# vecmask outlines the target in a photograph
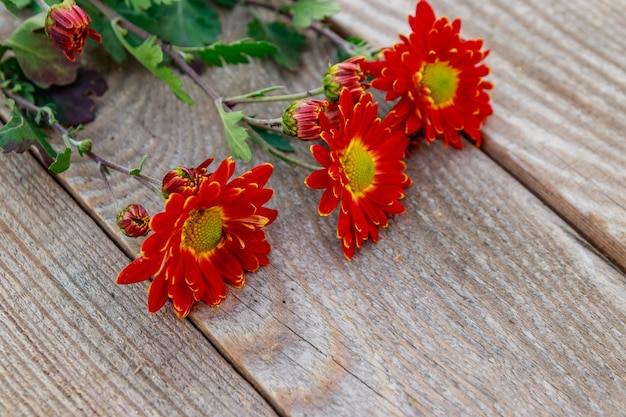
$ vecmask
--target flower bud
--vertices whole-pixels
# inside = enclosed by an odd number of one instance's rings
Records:
[[[162,193],[166,199],[171,193],[177,193],[187,197],[195,194],[206,177],[207,167],[213,160],[213,158],[209,158],[196,168],[178,167],[168,172],[163,178]]]
[[[150,230],[150,217],[143,206],[136,204],[131,204],[117,214],[117,224],[120,229],[126,236],[133,237],[139,237],[147,235]]]
[[[57,47],[59,47],[70,61],[75,61],[75,54],[82,54],[85,42],[87,37],[91,38],[100,44],[102,41],[101,35],[88,26],[91,19],[73,0],[65,0],[61,3],[51,7],[47,15],[45,27],[47,35]]]
[[[321,128],[319,124],[319,114],[324,111],[326,105],[325,101],[314,99],[303,99],[292,102],[285,110],[283,114],[282,121],[283,132],[288,135],[294,136],[301,140],[308,141],[320,139]]]
[[[322,84],[326,97],[330,100],[334,102],[338,101],[341,92],[343,88],[348,88],[354,100],[358,101],[359,98],[370,85],[364,82],[367,77],[360,68],[360,63],[365,61],[364,57],[352,57],[340,63],[330,66],[324,76]]]
[[[85,139],[81,141],[80,141],[78,145],[78,150],[81,156],[85,153],[90,152],[92,148],[92,140],[90,139]]]

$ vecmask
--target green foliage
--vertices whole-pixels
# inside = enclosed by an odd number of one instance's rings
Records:
[[[230,8],[234,7],[234,6],[237,2],[237,0],[213,0],[213,2],[221,6],[227,7]]]
[[[18,16],[19,12],[26,7],[31,4],[31,0],[0,0],[0,1],[7,9],[9,11],[16,16]]]
[[[0,130],[0,147],[6,153],[11,152],[22,153],[28,149],[32,144],[40,144],[52,157],[56,157],[56,153],[46,141],[46,135],[33,123],[28,119],[16,108],[15,103],[11,100],[7,100],[11,111],[10,120]]]
[[[339,48],[337,52],[337,58],[338,62],[344,61],[349,58],[355,56],[363,56],[370,61],[375,60],[373,56],[377,51],[375,47],[363,40],[358,38],[353,37],[347,39],[348,45],[344,47]]]
[[[143,11],[149,9],[153,5],[168,5],[176,2],[180,0],[124,0],[124,2],[127,6],[132,8],[137,11]]]
[[[296,70],[300,63],[300,56],[299,52],[306,48],[306,37],[296,31],[293,27],[281,22],[277,22],[267,23],[259,19],[254,19],[249,23],[247,35],[252,38],[259,40],[264,40],[276,45],[278,49],[278,53],[273,56],[274,60],[280,65],[291,70]]]
[[[133,168],[135,169],[130,170],[129,175],[132,176],[136,176],[140,174],[143,168],[143,166],[145,162],[149,157],[149,155],[144,155],[141,160],[138,168]]]
[[[58,154],[53,163],[49,166],[49,170],[54,173],[57,174],[61,173],[69,169],[71,160],[71,156],[72,152],[70,147],[66,147],[62,153]]]
[[[45,14],[40,14],[25,20],[11,35],[5,42],[4,45],[11,48],[24,74],[38,87],[47,88],[52,85],[65,85],[71,83],[75,80],[79,62],[69,62],[61,50],[55,46],[45,34],[44,29]]]
[[[277,47],[269,42],[263,41],[255,41],[251,39],[244,39],[228,44],[221,42],[217,42],[202,48],[179,48],[184,51],[198,53],[201,58],[207,65],[221,67],[223,63],[230,64],[236,64],[249,63],[250,58],[263,58],[273,55],[277,52]]]
[[[293,23],[296,28],[305,28],[310,26],[314,20],[319,21],[324,19],[340,11],[339,6],[332,0],[299,0],[289,7],[293,13]]]
[[[243,127],[238,124],[244,117],[244,113],[240,111],[235,111],[229,112],[224,109],[221,99],[216,101],[216,105],[224,126],[225,135],[233,157],[246,161],[250,161],[252,157],[252,154],[246,140],[250,138],[248,131]]]
[[[34,94],[36,89],[33,84],[28,81],[21,70],[15,57],[12,57],[0,62],[0,88],[15,94],[19,95],[31,103],[35,101]]]
[[[181,0],[174,3],[169,2],[154,6],[142,13],[120,11],[128,20],[155,36],[174,45],[192,47],[209,45],[217,40],[217,36],[221,33],[221,24],[217,12],[211,8],[205,0]]]
[[[121,28],[117,24],[115,19],[111,24],[118,39],[128,52],[132,55],[156,76],[166,83],[178,99],[188,104],[193,104],[194,102],[188,94],[182,90],[183,83],[180,78],[176,77],[171,69],[166,67],[162,66],[163,58],[163,52],[160,46],[155,44],[156,38],[153,36],[144,41],[140,46],[134,47],[129,44],[123,36]]]
[[[116,36],[109,19],[98,11],[90,2],[81,2],[81,6],[84,10],[91,18],[90,26],[102,36],[102,46],[115,62],[120,63],[124,61],[127,57],[125,49]]]
[[[286,152],[294,152],[295,150],[291,144],[285,136],[271,132],[270,131],[254,127],[253,126],[254,131],[267,143],[274,148],[281,151]]]

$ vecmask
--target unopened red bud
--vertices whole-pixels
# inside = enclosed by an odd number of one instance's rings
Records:
[[[164,176],[162,186],[162,193],[166,199],[171,193],[177,193],[187,197],[196,194],[202,182],[206,179],[207,167],[213,160],[213,158],[209,158],[196,168],[178,167],[170,171]]]
[[[131,204],[117,214],[117,224],[120,229],[126,236],[133,237],[139,237],[147,235],[150,230],[150,217],[143,206],[136,204]]]
[[[99,43],[103,42],[102,41],[101,35],[88,26],[91,19],[73,0],[64,0],[63,2],[50,8],[46,19],[45,28],[48,36],[56,46],[62,50],[67,58],[71,61],[75,61],[75,54],[82,54],[87,37],[92,39]]]
[[[325,74],[322,84],[326,97],[330,100],[334,102],[338,100],[343,88],[347,88],[350,92],[354,100],[358,101],[359,97],[364,93],[365,89],[369,88],[370,84],[365,82],[366,76],[360,67],[360,63],[364,62],[365,57],[351,57],[345,61],[331,66]]]
[[[296,137],[301,140],[308,141],[320,139],[321,128],[319,122],[319,114],[323,112],[327,102],[315,99],[302,99],[291,103],[284,111],[282,121],[283,132],[288,135]]]

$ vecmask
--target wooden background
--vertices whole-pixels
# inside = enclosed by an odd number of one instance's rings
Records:
[[[408,214],[395,217],[377,245],[367,243],[351,262],[345,262],[335,235],[336,215],[321,219],[315,210],[320,194],[303,186],[307,172],[255,151],[255,162],[272,161],[276,171],[269,183],[277,192],[270,204],[281,214],[267,232],[273,247],[270,265],[247,277],[247,287],[232,290],[220,309],[197,305],[187,321],[176,319],[169,305],[153,316],[146,312],[146,284],[123,287],[113,283],[118,271],[138,254],[139,242],[122,237],[113,224],[117,205],[140,202],[156,213],[161,203],[132,179],[113,174],[114,201],[105,189],[94,163],[77,157],[67,174],[51,177],[31,155],[0,155],[0,225],[2,244],[0,255],[0,415],[277,415],[288,416],[371,415],[580,415],[623,415],[626,403],[626,169],[624,134],[626,123],[626,1],[584,1],[524,2],[451,0],[431,2],[437,14],[463,18],[464,37],[482,37],[491,51],[494,115],[486,122],[484,147],[455,151],[435,142],[407,160],[413,183],[404,201]],[[136,166],[144,153],[151,155],[143,171],[158,178],[175,165],[194,166],[209,155],[221,159],[229,155],[213,103],[186,78],[185,87],[197,102],[192,108],[173,100],[169,90],[136,64],[115,66],[95,47],[83,57],[84,65],[101,70],[110,88],[97,102],[97,118],[80,136],[94,139],[94,151],[121,164]],[[317,86],[333,49],[323,40],[307,53],[305,66],[296,75],[266,63],[209,70],[203,77],[223,95],[233,95],[277,83],[294,92]],[[414,11],[414,0],[340,0],[343,11],[334,21],[344,33],[358,35],[381,47],[395,42],[397,33],[409,31],[405,16]],[[240,10],[225,23],[225,38],[238,39],[246,11]],[[3,10],[0,14],[0,39],[4,39],[19,22]],[[282,109],[273,105],[247,109],[261,116],[276,117]],[[300,145],[297,155],[308,159],[306,144]],[[238,163],[238,173],[252,165]]]

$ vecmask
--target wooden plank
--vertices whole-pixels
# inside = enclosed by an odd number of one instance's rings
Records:
[[[405,201],[408,214],[394,218],[390,228],[382,232],[380,245],[366,244],[352,262],[345,261],[334,236],[335,217],[318,218],[315,207],[320,194],[305,189],[301,182],[307,173],[260,155],[255,160],[273,160],[277,169],[270,183],[277,191],[271,204],[280,211],[279,219],[268,230],[273,249],[270,266],[248,276],[248,287],[232,291],[219,310],[198,305],[190,317],[214,344],[282,415],[586,415],[620,415],[626,396],[625,363],[626,277],[600,256],[565,223],[480,151],[471,147],[460,153],[433,145],[411,157],[408,170],[414,182]],[[157,177],[176,164],[194,165],[206,156],[225,157],[228,153],[212,103],[186,82],[198,104],[190,108],[171,100],[171,93],[136,66],[108,67],[109,91],[98,105],[98,118],[83,134],[94,139],[94,150],[117,162],[134,165],[145,152],[152,155],[145,172]],[[274,83],[287,85],[291,92],[314,87],[328,59],[328,49],[319,41],[296,77],[267,64],[210,70],[204,77],[223,93],[237,94]],[[116,206],[103,188],[93,163],[79,159],[64,178],[82,203],[111,231]],[[113,187],[120,204],[139,202],[158,208],[159,202],[129,179],[114,176]],[[145,293],[126,288],[139,310],[144,309]],[[167,308],[150,318],[156,327],[173,316]],[[256,111],[262,117],[280,112],[278,106],[263,106]],[[137,250],[137,242],[120,239],[131,250]],[[113,277],[107,264],[99,275]]]
[[[257,415],[276,415],[263,399],[220,355],[189,321],[182,321],[168,315],[155,319],[136,305],[137,300],[145,297],[145,288],[120,288],[113,283],[116,273],[128,260],[123,254],[31,156],[1,155],[0,174],[0,280],[0,409],[0,415],[80,416],[89,415]]]
[[[492,94],[494,113],[485,126],[484,150],[571,224],[595,246],[610,257],[622,270],[626,270],[626,150],[624,138],[626,125],[626,58],[625,37],[626,1],[607,0],[591,3],[580,0],[543,2],[536,0],[521,4],[500,0],[475,1],[440,0],[432,3],[438,16],[460,17],[463,23],[462,35],[469,38],[482,37],[491,52],[488,63],[492,69],[491,80],[497,85]],[[407,13],[413,14],[415,1],[356,0],[338,0],[344,13],[337,17],[337,22],[344,30],[380,46],[390,45],[398,41],[396,33],[408,33]],[[361,25],[374,20],[377,25]]]

